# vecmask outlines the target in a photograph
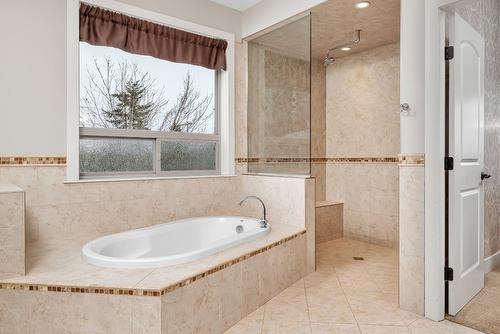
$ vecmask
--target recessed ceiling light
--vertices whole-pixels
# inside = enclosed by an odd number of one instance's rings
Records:
[[[342,46],[341,51],[349,51],[352,49],[349,47],[343,47]]]
[[[355,4],[355,6],[356,8],[361,9],[369,7],[372,4],[368,1],[362,1]]]

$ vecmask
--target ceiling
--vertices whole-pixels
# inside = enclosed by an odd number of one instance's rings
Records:
[[[357,0],[330,0],[312,9],[312,27],[311,54],[313,58],[322,59],[324,58],[328,49],[347,43],[355,39],[355,29],[361,29],[361,42],[353,47],[351,51],[334,53],[334,57],[339,57],[395,42],[399,42],[400,22],[400,0],[370,0],[371,6],[363,9],[359,9],[354,6]]]
[[[240,11],[244,11],[249,8],[262,1],[263,0],[209,0],[211,1],[227,7],[235,9]]]
[[[308,16],[302,18],[278,27],[274,27],[271,31],[265,33],[258,37],[251,40],[252,42],[266,47],[266,48],[278,53],[305,60],[308,60],[310,56],[310,45],[309,41],[310,37],[310,25]]]
[[[328,49],[353,41],[356,37],[355,29],[361,29],[361,42],[352,47],[351,51],[346,52],[340,51],[333,54],[334,58],[338,58],[387,44],[399,42],[400,28],[400,0],[371,0],[371,6],[363,9],[358,9],[354,6],[357,0],[330,0],[312,9],[312,23],[309,25],[309,19],[305,17],[291,23],[280,26],[252,40],[252,42],[263,45],[278,52],[302,59],[309,59],[309,46],[312,58],[323,60]]]

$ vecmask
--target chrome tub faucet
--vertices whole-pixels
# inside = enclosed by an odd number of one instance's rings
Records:
[[[264,203],[259,197],[255,196],[251,195],[253,196],[248,196],[239,202],[239,205],[242,206],[242,205],[246,200],[250,199],[254,199],[260,202],[262,206],[263,210],[263,215],[260,221],[260,226],[263,228],[267,228],[268,226],[268,222],[266,216],[266,207]]]

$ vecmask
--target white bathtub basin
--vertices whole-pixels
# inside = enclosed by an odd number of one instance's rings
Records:
[[[270,227],[265,228],[261,227],[258,219],[243,217],[199,217],[176,221],[110,235],[88,242],[82,249],[82,257],[89,264],[105,267],[118,268],[152,268],[179,264],[195,260],[264,235],[270,231]],[[239,225],[244,229],[240,234],[236,231]]]

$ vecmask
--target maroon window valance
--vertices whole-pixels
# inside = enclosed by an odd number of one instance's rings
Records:
[[[143,20],[101,8],[81,3],[80,8],[80,41],[86,42],[93,45],[115,47],[130,53],[144,55],[179,63],[184,63],[201,66],[215,70],[226,69],[226,55],[227,41],[199,35]]]

